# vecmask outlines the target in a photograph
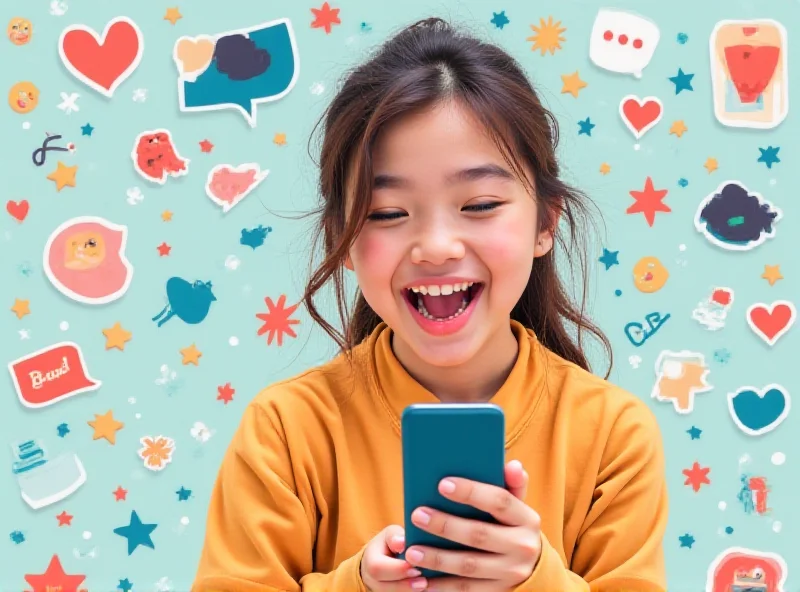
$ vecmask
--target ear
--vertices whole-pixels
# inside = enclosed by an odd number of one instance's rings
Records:
[[[552,249],[554,241],[553,232],[550,230],[544,230],[539,233],[534,251],[534,257],[540,257],[547,254]]]
[[[350,255],[349,256],[349,252],[345,259],[343,264],[345,268],[351,271],[354,271],[354,269]]]

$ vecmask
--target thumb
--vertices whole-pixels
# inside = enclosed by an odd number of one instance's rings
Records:
[[[390,525],[384,529],[384,538],[387,548],[394,553],[401,553],[405,548],[405,544],[404,529],[398,525]]]
[[[506,465],[505,470],[505,480],[508,490],[517,498],[523,501],[525,500],[529,478],[521,463],[517,460],[513,460]]]

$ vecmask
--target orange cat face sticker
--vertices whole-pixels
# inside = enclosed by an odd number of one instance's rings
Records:
[[[87,304],[104,304],[116,300],[126,292],[132,278],[133,268],[125,256],[127,228],[97,217],[82,217],[68,220],[52,233],[45,246],[43,264],[47,277],[58,290],[71,299]]]

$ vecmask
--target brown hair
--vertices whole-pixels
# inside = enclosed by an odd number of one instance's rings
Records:
[[[558,355],[588,370],[589,365],[582,349],[582,336],[586,330],[602,343],[611,363],[611,345],[601,330],[586,318],[587,237],[579,223],[587,221],[589,198],[561,181],[555,151],[559,134],[555,117],[543,106],[519,64],[502,49],[457,31],[439,18],[430,18],[411,25],[381,46],[374,57],[351,72],[314,130],[324,122],[324,136],[321,149],[319,188],[322,200],[316,212],[320,217],[312,252],[316,252],[320,235],[324,241],[324,260],[311,273],[302,299],[312,319],[319,324],[347,354],[382,322],[358,290],[354,309],[349,309],[342,263],[366,219],[372,192],[372,148],[379,131],[388,123],[406,114],[452,99],[469,108],[483,123],[517,175],[527,184],[523,163],[533,171],[532,193],[538,199],[540,227],[553,229],[556,244],[563,248],[571,264],[577,259],[583,276],[581,307],[574,306],[559,277],[554,260],[555,248],[535,262],[527,285],[510,316],[533,330],[541,343]],[[343,330],[339,331],[321,315],[312,298],[333,278],[337,307]],[[560,222],[566,223],[570,244],[579,246],[571,249],[557,229]],[[348,215],[345,191],[351,191],[352,201]],[[576,329],[573,339],[564,322]]]

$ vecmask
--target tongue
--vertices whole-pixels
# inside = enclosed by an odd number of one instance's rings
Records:
[[[463,292],[454,292],[449,295],[432,296],[428,295],[420,295],[425,308],[431,316],[438,318],[446,318],[455,314],[459,308],[462,302]]]

